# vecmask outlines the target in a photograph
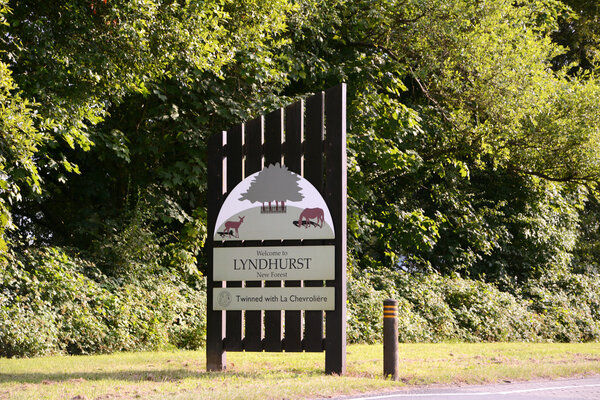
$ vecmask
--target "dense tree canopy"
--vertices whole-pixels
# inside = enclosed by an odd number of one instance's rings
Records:
[[[326,8],[331,13],[323,18],[332,24],[303,26],[292,42],[307,66],[307,77],[294,80],[287,90],[293,93],[314,90],[343,78],[350,83],[350,224],[355,241],[351,247],[363,268],[378,263],[447,272],[458,271],[502,279],[530,277],[552,268],[567,269],[578,241],[579,211],[598,178],[598,103],[599,86],[594,74],[576,77],[569,75],[569,69],[551,69],[554,59],[567,50],[552,40],[561,21],[573,14],[559,1],[494,2],[438,1],[330,3]]]
[[[571,8],[571,12],[562,15],[559,21],[559,27],[552,35],[553,40],[557,43],[565,47],[566,50],[556,57],[553,61],[556,68],[569,67],[571,73],[575,74],[584,71],[592,71],[596,69],[600,58],[600,5],[597,1],[591,0],[563,0],[562,2]]]
[[[349,87],[349,232],[352,271],[391,270],[456,272],[487,280],[506,288],[559,272],[596,273],[600,244],[597,182],[600,177],[600,106],[598,6],[596,1],[563,0],[482,1],[462,0],[273,0],[135,0],[1,1],[0,99],[0,246],[4,253],[55,245],[94,262],[107,277],[171,269],[189,282],[197,281],[205,267],[202,249],[205,237],[206,144],[208,135],[343,81]]]
[[[34,192],[40,192],[40,181],[37,167],[34,160],[41,138],[39,133],[34,126],[35,114],[27,99],[23,99],[18,91],[8,65],[0,61],[0,133],[0,182],[0,253],[7,250],[4,235],[6,228],[13,228],[10,210],[11,205],[22,198],[20,186],[24,185],[28,187]],[[0,25],[6,25],[6,15],[9,10],[6,5],[7,0],[1,0],[0,5]]]

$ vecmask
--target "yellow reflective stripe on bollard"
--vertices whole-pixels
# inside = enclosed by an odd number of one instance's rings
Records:
[[[393,318],[397,317],[397,306],[393,305],[384,305],[384,318]]]

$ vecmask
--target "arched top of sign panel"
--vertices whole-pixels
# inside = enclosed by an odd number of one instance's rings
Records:
[[[308,181],[278,163],[269,165],[261,171],[247,177],[232,190],[219,211],[214,234],[214,240],[275,240],[298,239],[331,239],[335,238],[332,218],[324,199],[316,188]]]

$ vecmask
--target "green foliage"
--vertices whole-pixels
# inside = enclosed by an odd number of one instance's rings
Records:
[[[596,341],[600,338],[600,311],[598,278],[577,274],[564,273],[532,280],[525,286],[514,291],[500,291],[495,284],[462,278],[456,275],[447,277],[436,274],[410,274],[381,270],[361,273],[348,282],[349,329],[348,337],[351,342],[375,342],[381,340],[383,299],[392,298],[398,300],[399,340],[403,342],[434,342],[448,340],[457,340],[470,342],[489,341],[540,341],[563,342]]]
[[[600,6],[595,0],[560,0],[566,5],[570,7],[571,11],[559,19],[559,29],[551,35],[555,41],[568,49],[566,52],[556,57],[553,61],[555,68],[562,68],[566,66],[571,67],[571,73],[575,74],[596,69],[600,60],[600,49],[599,45],[600,33]]]
[[[363,279],[349,279],[347,287],[348,314],[347,319],[348,323],[347,336],[347,340],[351,343],[375,343],[382,341],[382,307],[383,301],[388,297],[384,291],[376,291],[369,283]]]
[[[574,258],[572,263],[575,271],[581,273],[598,274],[600,271],[600,220],[597,218],[600,213],[600,205],[597,192],[591,192],[588,197],[584,207],[580,214],[579,234],[574,252]]]
[[[39,15],[53,27],[43,33],[61,38],[46,51],[16,44],[40,31],[34,23],[16,23],[10,49],[16,60],[33,60],[13,67],[24,85],[39,80],[42,65],[49,64],[53,74],[80,84],[61,97],[71,104],[79,104],[67,95],[86,89],[86,99],[103,99],[99,107],[80,106],[98,112],[103,121],[90,119],[80,129],[96,145],[85,152],[65,140],[41,151],[46,158],[66,160],[79,175],[51,172],[53,163],[46,163],[45,196],[18,205],[19,224],[32,238],[58,245],[73,246],[109,260],[103,264],[131,266],[145,261],[129,257],[135,252],[152,259],[167,246],[171,257],[159,257],[161,267],[181,263],[192,273],[205,237],[206,139],[208,135],[299,97],[344,80],[349,82],[349,135],[348,139],[350,248],[360,268],[369,268],[373,262],[444,273],[456,271],[499,281],[537,277],[544,268],[567,269],[578,233],[577,219],[582,199],[580,183],[594,181],[600,169],[598,154],[600,87],[593,76],[569,78],[563,69],[549,69],[553,59],[565,51],[551,40],[570,10],[556,1],[526,1],[518,4],[504,0],[474,3],[466,1],[350,2],[305,0],[292,5],[285,3],[149,2],[138,7],[109,1],[86,8],[66,2],[54,10],[45,5],[16,5],[11,20],[22,21],[24,15]],[[66,7],[78,16],[65,25],[60,10]],[[92,85],[84,76],[82,64],[100,78]],[[135,215],[143,202],[145,220],[141,231]],[[83,42],[96,44],[94,55],[81,48]],[[114,44],[129,50],[124,57],[116,57]],[[32,86],[23,86],[26,94],[43,99]],[[62,39],[81,24],[74,41]],[[46,91],[65,86],[59,78]],[[98,65],[95,56],[109,61]]]
[[[30,251],[15,257],[0,270],[0,342],[3,356],[12,357],[32,356],[55,353],[82,354],[132,350],[149,350],[172,347],[196,349],[204,344],[205,332],[206,288],[201,280],[194,287],[182,281],[177,275],[166,273],[118,279],[103,275],[92,263],[73,257],[58,249],[48,248],[42,251]],[[534,280],[513,292],[501,291],[493,284],[454,276],[444,277],[438,274],[410,274],[383,269],[376,271],[362,271],[354,273],[348,283],[348,340],[353,343],[381,341],[382,331],[382,303],[385,298],[399,299],[399,340],[403,342],[435,342],[447,340],[477,341],[558,341],[563,342],[594,341],[600,339],[600,302],[598,278],[579,274],[561,273]]]
[[[397,296],[397,291],[392,287],[388,287],[382,290],[376,290],[368,277],[351,277],[348,282],[348,317],[347,340],[351,343],[377,343],[383,341],[383,300],[389,298],[398,299],[399,341],[404,342],[415,342],[432,341],[436,339],[430,333],[426,332],[428,325],[422,314],[415,311],[413,305],[408,299]]]
[[[360,30],[347,24],[340,28],[347,43],[363,49],[364,57],[373,59],[387,55],[385,63],[398,65],[394,71],[405,84],[393,86],[407,92],[394,95],[380,82],[377,96],[368,96],[362,103],[360,88],[353,99],[357,106],[349,115],[359,120],[352,125],[353,136],[350,140],[351,161],[357,162],[351,177],[360,187],[350,187],[356,219],[349,217],[355,233],[363,233],[356,248],[366,248],[368,256],[394,264],[401,258],[420,269],[432,268],[444,273],[460,270],[476,274],[511,275],[523,280],[547,268],[566,268],[576,235],[580,189],[573,185],[553,185],[547,181],[572,182],[597,180],[599,121],[595,120],[598,89],[595,79],[575,80],[548,69],[550,60],[562,50],[552,43],[549,36],[564,11],[558,2],[523,2],[516,8],[511,1],[491,2],[427,2],[431,7],[424,10],[415,2],[393,12],[370,13],[371,7],[358,7],[350,22],[373,21],[368,25],[377,33],[363,38],[355,36]],[[419,112],[418,118],[407,112],[400,118],[404,125],[396,123],[392,111],[399,110],[398,100]],[[533,258],[524,262],[505,258],[505,250]],[[388,151],[398,163],[396,169],[386,161]],[[361,111],[380,123],[367,119],[363,126]],[[498,182],[509,185],[513,192],[502,188]],[[373,152],[373,144],[385,144]],[[378,66],[379,72],[390,68]],[[384,106],[378,111],[378,100]],[[530,29],[515,29],[519,25]],[[527,176],[543,177],[531,180]]]
[[[42,307],[37,307],[31,309],[22,305],[16,305],[12,307],[5,307],[6,300],[2,299],[3,306],[0,308],[0,343],[2,346],[2,351],[1,355],[4,357],[29,357],[40,356],[54,353],[56,350],[58,339],[57,329],[53,313],[46,308]]]
[[[292,8],[286,1],[279,1],[267,3],[259,1],[225,2],[219,1],[194,1],[178,2],[157,0],[149,1],[94,1],[89,2],[61,1],[38,3],[16,2],[8,19],[11,36],[7,41],[8,48],[7,57],[12,60],[14,70],[23,80],[24,89],[41,102],[49,126],[60,132],[60,137],[71,146],[76,144],[87,148],[90,143],[88,128],[103,116],[109,101],[117,101],[132,91],[149,94],[148,82],[184,72],[179,68],[189,68],[221,74],[223,68],[240,49],[254,50],[261,47],[269,35],[282,29],[284,16]],[[44,86],[37,86],[36,82],[47,82]]]
[[[351,341],[379,341],[379,303],[385,296],[400,298],[402,340],[595,340],[597,333],[593,283],[597,270],[598,226],[597,185],[600,175],[600,87],[597,74],[598,6],[585,1],[530,0],[518,1],[371,0],[231,1],[113,0],[24,2],[0,0],[1,35],[0,80],[0,256],[7,265],[2,291],[4,335],[14,354],[77,353],[175,346],[193,348],[203,343],[202,273],[205,269],[207,140],[211,134],[343,81],[348,82],[348,225],[352,278],[349,283]],[[585,293],[583,304],[575,303],[576,289]]]
[[[520,290],[521,295],[531,301],[530,308],[541,316],[541,329],[540,336],[549,340],[563,342],[586,341],[598,341],[600,337],[600,298],[597,293],[600,282],[597,275],[588,275],[561,273],[544,276],[523,286]]]
[[[205,334],[205,286],[199,280],[196,287],[191,287],[174,274],[165,273],[129,278],[114,279],[103,275],[94,264],[79,258],[71,257],[59,249],[46,248],[10,257],[0,270],[0,342],[1,356],[31,356],[52,353],[85,354],[132,350],[149,350],[175,346],[181,348],[194,349],[203,345]]]
[[[172,205],[170,216],[181,223],[187,212],[192,215],[196,212],[205,182],[204,145],[208,122],[212,133],[216,125],[210,119],[215,115],[236,113],[227,94],[239,89],[240,81],[234,75],[244,75],[260,88],[278,79],[280,72],[271,70],[273,52],[282,40],[272,37],[284,29],[285,16],[294,9],[287,0],[268,2],[251,0],[239,2],[205,1],[94,1],[89,2],[69,1],[53,1],[41,3],[13,2],[10,10],[1,5],[7,23],[1,27],[4,52],[0,53],[5,67],[11,70],[24,99],[35,99],[35,105],[30,107],[36,115],[28,135],[35,135],[34,147],[23,140],[19,143],[31,153],[38,150],[31,166],[44,177],[42,196],[29,194],[16,213],[26,217],[16,221],[32,240],[51,238],[54,243],[82,246],[77,240],[81,234],[94,239],[107,234],[99,222],[108,219],[119,220],[128,194],[134,194],[158,180],[163,203]],[[2,202],[2,226],[8,225],[9,207]],[[176,148],[188,150],[184,158],[176,152]],[[195,187],[184,200],[180,198],[191,186]],[[238,55],[250,58],[239,64]],[[87,154],[94,146],[98,147],[92,156]],[[112,120],[99,127],[100,123],[112,116]],[[20,105],[17,96],[10,101]],[[67,182],[77,189],[65,188]],[[265,76],[262,83],[257,71]]]
[[[41,180],[34,160],[34,156],[41,140],[41,135],[34,129],[35,113],[27,99],[22,98],[8,65],[0,60],[0,132],[3,132],[0,136],[0,255],[7,250],[4,234],[5,230],[13,227],[10,209],[11,205],[22,199],[22,192],[24,188],[34,193],[40,191]],[[8,0],[0,0],[0,27],[7,24],[6,15],[9,10],[7,6]]]

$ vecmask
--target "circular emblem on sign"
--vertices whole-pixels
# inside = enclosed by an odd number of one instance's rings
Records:
[[[231,304],[231,294],[227,291],[221,291],[218,296],[218,300],[217,298],[218,303],[221,307],[226,308]]]

